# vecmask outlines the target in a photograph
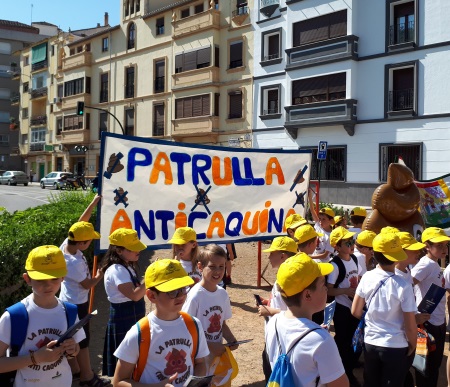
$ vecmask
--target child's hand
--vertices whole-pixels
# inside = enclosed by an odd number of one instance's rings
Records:
[[[61,345],[64,349],[64,352],[69,356],[75,356],[78,352],[78,345],[73,338],[68,338],[70,339],[66,339]]]
[[[229,349],[232,351],[236,350],[239,346],[239,344],[235,344],[236,345],[229,345]],[[233,342],[236,342],[236,340],[235,340],[231,342],[228,342],[228,344],[233,344]]]
[[[344,289],[345,294],[350,297],[354,297],[355,295],[356,289],[354,288],[348,288]]]
[[[221,356],[225,351],[225,347],[222,343],[216,342],[208,342],[208,347],[212,356],[215,357]]]
[[[172,383],[178,376],[178,373],[176,373],[171,376],[163,381],[162,380],[161,387],[174,387]]]
[[[417,313],[415,316],[416,324],[422,324],[430,319],[431,315],[427,313]]]
[[[55,347],[54,347],[57,342],[58,341],[54,340],[50,342],[45,346],[34,352],[34,357],[37,363],[51,362],[55,362],[56,361],[63,355],[64,351],[64,350],[63,346]]]

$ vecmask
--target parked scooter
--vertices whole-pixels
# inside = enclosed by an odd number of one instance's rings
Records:
[[[69,190],[78,190],[76,189],[81,188],[86,191],[87,187],[84,180],[84,176],[83,175],[81,176],[76,176],[73,178],[67,178],[65,188]]]

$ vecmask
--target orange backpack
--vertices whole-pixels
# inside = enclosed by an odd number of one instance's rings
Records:
[[[139,350],[139,357],[133,375],[133,380],[139,381],[146,365],[151,341],[150,322],[147,316],[137,321]],[[180,312],[181,317],[182,317],[191,336],[193,345],[191,353],[192,364],[194,365],[194,361],[197,355],[198,351],[199,333],[197,324],[192,316],[184,312]]]

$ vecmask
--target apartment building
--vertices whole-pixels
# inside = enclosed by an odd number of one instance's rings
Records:
[[[313,150],[312,179],[318,179],[319,168],[316,154],[319,141],[328,141],[328,155],[320,170],[321,188],[321,200],[337,203],[369,205],[374,188],[386,180],[388,165],[399,155],[413,171],[416,179],[430,179],[450,172],[447,148],[450,144],[450,108],[447,102],[450,96],[450,78],[445,66],[450,58],[450,26],[446,19],[450,9],[450,3],[444,1],[400,0],[373,1],[339,0],[332,1],[312,0],[259,0],[255,24],[254,99],[253,141],[256,148],[300,148]]]

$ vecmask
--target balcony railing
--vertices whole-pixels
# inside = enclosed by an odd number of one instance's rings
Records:
[[[46,142],[32,142],[29,147],[30,151],[30,152],[43,151],[44,151],[45,143]]]
[[[414,108],[414,88],[409,89],[389,91],[389,109],[390,111],[413,110]]]
[[[40,70],[48,67],[48,61],[46,60],[40,62],[32,64],[31,70],[34,71]]]
[[[271,54],[263,57],[263,60],[266,61],[267,61],[280,58],[280,54],[278,51],[277,53]]]
[[[160,93],[165,91],[165,77],[156,77],[154,81],[154,92],[156,93]]]
[[[264,15],[268,17],[272,15],[279,6],[280,1],[278,0],[261,0],[260,3],[260,12],[264,14]]]
[[[279,113],[279,109],[277,108],[270,108],[272,109],[268,109],[263,111],[263,115],[268,115],[277,114]]]
[[[153,126],[153,136],[164,136],[164,131],[165,133],[164,127],[164,123],[154,123]]]
[[[175,39],[186,35],[213,28],[219,30],[220,28],[220,11],[213,9],[209,9],[209,10],[172,22],[173,30],[173,36]]]
[[[405,43],[414,42],[415,38],[415,25],[414,21],[411,21],[407,23],[398,23],[394,25],[390,26],[389,43],[391,45],[393,45]]]
[[[31,92],[31,99],[42,97],[47,95],[48,91],[48,88],[46,87],[40,87],[42,88],[34,89]]]
[[[11,103],[11,104],[15,104],[19,103],[20,99],[20,94],[13,94],[10,99]]]
[[[45,115],[39,115],[35,116],[32,116],[30,119],[30,126],[45,125],[47,124],[47,116]]]
[[[245,15],[249,14],[249,7],[247,6],[241,6],[232,12],[232,17],[235,17],[241,15]]]

